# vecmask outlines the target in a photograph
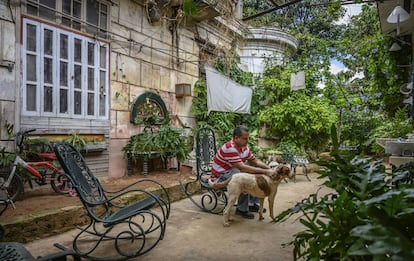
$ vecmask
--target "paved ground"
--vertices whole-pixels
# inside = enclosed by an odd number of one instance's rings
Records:
[[[208,260],[237,260],[241,261],[248,260],[258,260],[263,261],[267,260],[278,261],[293,260],[292,247],[282,247],[281,244],[291,241],[293,234],[299,231],[303,228],[299,221],[292,218],[282,223],[275,224],[269,222],[270,218],[266,215],[264,221],[257,221],[257,213],[255,220],[247,220],[237,216],[231,226],[224,228],[222,224],[222,216],[202,212],[187,199],[172,203],[172,212],[167,224],[166,237],[155,248],[145,255],[134,260],[195,260],[199,261]],[[296,183],[282,183],[279,187],[279,191],[276,197],[275,212],[278,213],[292,206],[297,202],[318,190],[322,181],[317,179],[317,174],[311,173],[311,183],[303,176],[298,176]],[[36,256],[57,252],[53,244],[57,242],[69,248],[75,231],[73,230],[66,233],[26,244],[27,248]],[[323,187],[320,193],[327,193],[327,189]]]

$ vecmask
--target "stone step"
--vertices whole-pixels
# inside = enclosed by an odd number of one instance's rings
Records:
[[[79,204],[70,206],[65,206],[57,209],[45,210],[40,210],[29,215],[20,215],[1,223],[4,228],[5,232],[4,238],[1,240],[4,241],[26,243],[60,234],[75,228],[86,224],[88,220],[85,216],[85,210],[79,200]],[[176,182],[165,186],[169,194],[171,202],[174,202],[186,198],[186,196],[178,182]],[[148,188],[147,190],[152,192],[157,193],[155,189]]]

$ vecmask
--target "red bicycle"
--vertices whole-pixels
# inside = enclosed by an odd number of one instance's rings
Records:
[[[0,170],[0,201],[5,201],[13,206],[13,201],[17,200],[20,195],[24,190],[24,185],[21,177],[17,173],[17,167],[22,166],[25,171],[29,174],[30,179],[34,181],[39,185],[43,185],[50,184],[54,191],[60,194],[68,194],[72,189],[71,183],[69,181],[62,170],[54,165],[52,161],[56,160],[56,155],[53,153],[41,153],[37,155],[43,160],[41,161],[27,162],[22,159],[20,155],[23,151],[24,142],[29,133],[36,131],[34,129],[18,132],[16,136],[16,156],[12,166],[8,168],[4,168]]]

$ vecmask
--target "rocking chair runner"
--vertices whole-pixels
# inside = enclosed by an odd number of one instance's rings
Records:
[[[83,257],[96,260],[124,260],[139,256],[149,251],[157,245],[164,235],[170,211],[170,200],[167,190],[159,183],[150,179],[140,179],[124,188],[114,192],[105,191],[98,180],[91,172],[81,154],[71,145],[67,143],[57,143],[53,148],[62,167],[86,210],[86,215],[89,220],[89,224],[80,228],[80,233],[74,237],[73,244],[74,250]],[[152,187],[157,186],[159,192],[149,191],[134,186],[145,182],[151,183]]]
[[[189,199],[198,207],[207,212],[215,214],[221,214],[228,202],[227,196],[224,189],[218,190],[212,188],[208,183],[211,173],[211,169],[214,157],[217,151],[215,135],[212,129],[205,127],[199,129],[196,136],[196,177],[195,181],[185,184],[180,180],[181,187]],[[196,191],[191,190],[194,184],[196,182]],[[194,196],[200,194],[201,194],[200,198]]]

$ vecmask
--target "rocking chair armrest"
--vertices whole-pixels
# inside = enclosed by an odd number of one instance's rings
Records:
[[[168,195],[168,194],[165,188],[162,184],[157,181],[147,178],[143,178],[145,179],[140,179],[120,189],[116,191],[109,191],[104,189],[105,192],[109,194],[117,194],[121,192],[125,191],[130,188],[140,183],[148,182],[156,184],[158,186]]]
[[[125,198],[129,197],[129,194],[131,194],[131,197],[136,196],[142,193],[147,193],[149,192],[144,189],[136,188],[137,189],[132,189],[123,191],[121,190],[116,194],[111,195],[107,195],[107,202],[112,205],[116,206],[118,204],[112,203],[117,199],[122,198],[126,197]]]

